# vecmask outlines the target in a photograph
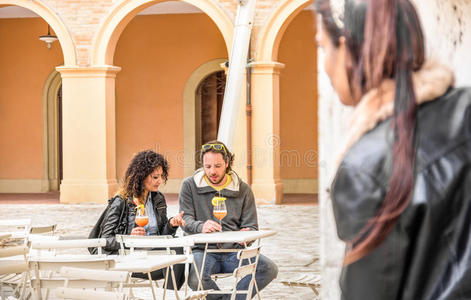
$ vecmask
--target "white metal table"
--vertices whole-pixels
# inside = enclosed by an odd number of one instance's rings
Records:
[[[276,234],[276,231],[272,230],[263,230],[257,231],[251,230],[249,231],[226,231],[209,233],[205,233],[195,234],[190,236],[193,240],[195,244],[205,244],[205,246],[201,268],[199,276],[199,289],[202,289],[202,283],[201,279],[202,277],[207,253],[236,252],[241,249],[210,249],[208,244],[231,243],[240,243],[247,247],[250,242],[257,241],[260,245],[260,239],[263,238],[272,236]],[[256,287],[258,293],[258,288],[255,282]]]
[[[154,300],[156,300],[156,294],[154,284],[151,276],[151,272],[162,269],[166,268],[165,283],[163,299],[165,299],[169,269],[175,264],[182,263],[187,259],[183,256],[171,255],[145,255],[141,256],[133,255],[127,255],[125,256],[113,256],[116,262],[115,266],[111,270],[134,272],[147,273],[149,279]],[[172,268],[171,276],[172,277],[174,288],[176,287],[176,282],[174,273]],[[175,294],[178,300],[179,298],[178,293],[175,289]]]

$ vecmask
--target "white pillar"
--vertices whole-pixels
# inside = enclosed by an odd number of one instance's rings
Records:
[[[120,68],[112,66],[102,67],[61,67],[55,68],[61,73],[63,96],[62,104],[63,168],[63,178],[60,188],[60,203],[68,203],[89,202],[104,203],[117,191],[118,185],[116,179],[116,133],[115,110],[115,77]]]
[[[282,183],[280,177],[280,110],[279,81],[280,69],[285,66],[281,63],[270,61],[272,62],[256,62],[251,64],[252,70],[252,147],[253,172],[252,175],[253,181],[252,188],[258,203],[281,203],[282,199]]]

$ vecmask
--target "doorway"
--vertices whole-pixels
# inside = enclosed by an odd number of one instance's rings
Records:
[[[226,76],[224,71],[219,71],[210,74],[200,83],[196,91],[195,112],[195,125],[196,147],[195,151],[196,155],[195,160],[195,167],[197,168],[201,167],[200,155],[201,146],[209,141],[217,139],[218,128],[221,115],[223,101],[226,81]]]
[[[62,133],[62,80],[60,75],[57,71],[53,71],[49,76],[44,86],[43,97],[43,126],[44,130],[43,137],[43,164],[45,187],[43,187],[43,192],[60,190],[60,183],[63,178],[63,166]]]

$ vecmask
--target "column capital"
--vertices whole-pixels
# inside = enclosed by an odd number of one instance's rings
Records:
[[[60,66],[55,69],[60,73],[62,78],[89,78],[93,77],[98,78],[115,78],[117,73],[121,70],[121,67],[114,66],[108,65],[102,65],[104,66],[81,67],[77,66],[77,67]]]
[[[257,61],[250,63],[248,66],[252,68],[252,73],[255,74],[279,74],[281,69],[285,68],[285,64],[273,61]]]

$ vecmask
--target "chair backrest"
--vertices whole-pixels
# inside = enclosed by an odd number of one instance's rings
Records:
[[[133,254],[136,248],[146,249],[161,248],[165,250],[157,250],[146,251],[150,254],[175,254],[175,251],[171,250],[171,247],[190,247],[194,245],[193,239],[185,238],[174,238],[171,236],[141,236],[122,235],[118,236],[121,247],[121,254]],[[129,251],[126,249],[129,248]]]
[[[99,239],[90,239],[68,240],[46,240],[32,241],[31,245],[31,249],[36,250],[48,250],[47,254],[56,253],[62,250],[69,250],[74,249],[77,253],[81,248],[86,253],[88,253],[87,248],[92,247],[97,247],[99,256],[102,252],[102,248],[106,246],[106,239],[103,238]]]
[[[26,219],[6,219],[0,220],[0,231],[7,232],[12,235],[8,238],[15,244],[23,243],[24,241],[25,246],[27,242],[27,238],[31,225],[31,219],[24,218]]]
[[[28,248],[25,246],[16,246],[12,247],[0,248],[0,258],[4,258],[14,256],[21,255],[25,256],[28,252]]]
[[[237,256],[239,260],[239,267],[234,270],[233,275],[237,280],[238,281],[240,280],[251,273],[257,265],[260,252],[260,246],[251,249],[247,249],[239,250]],[[245,260],[249,263],[244,265],[243,266],[244,261]]]
[[[23,228],[27,227],[29,230],[29,228],[31,225],[31,219],[27,218],[23,219],[8,219],[0,220],[0,227],[19,227]]]
[[[151,237],[147,238],[141,238],[137,239],[133,238],[129,238],[129,236],[122,236],[125,247],[134,248],[164,248],[179,247],[183,247],[194,246],[193,240],[189,238],[183,238],[161,239],[156,239]]]
[[[112,271],[106,270],[88,269],[82,268],[62,267],[60,270],[60,275],[65,278],[72,279],[81,279],[92,280],[100,282],[112,282],[123,283],[127,281],[129,274],[127,271]]]
[[[0,250],[0,258],[5,258],[17,256],[23,256],[23,258],[19,260],[8,260],[0,261],[0,275],[18,273],[26,272],[28,269],[28,264],[26,258],[28,251],[28,247],[24,246],[18,246],[2,248]]]
[[[4,248],[0,248],[0,291],[2,291],[2,286],[11,284],[16,287],[14,291],[18,290],[19,294],[19,299],[25,299],[27,286],[29,281],[29,268],[27,258],[28,251],[28,247],[24,245],[19,246],[8,247]],[[2,299],[5,299],[5,295],[1,292]]]
[[[65,266],[70,267],[93,269],[103,270],[107,270],[114,267],[115,263],[114,259],[110,257],[92,255],[63,255],[44,257],[35,257],[29,259],[29,265],[31,270],[36,271],[50,271],[58,273],[61,267]]]
[[[54,235],[55,229],[56,231],[57,224],[51,224],[53,225],[39,226],[31,226],[29,230],[29,234],[47,234]]]
[[[46,296],[49,292],[49,289],[56,288],[64,284],[65,278],[61,277],[58,273],[62,266],[69,267],[104,270],[108,270],[115,266],[115,262],[111,257],[107,257],[87,254],[89,255],[61,255],[46,257],[45,256],[41,257],[30,258],[29,263],[29,267],[32,272],[31,281],[31,286],[35,295],[35,299],[42,300],[41,291],[42,289],[46,289]],[[74,287],[87,287],[89,283],[82,281],[78,281],[76,285],[75,279],[69,283]]]
[[[123,284],[127,282],[129,278],[129,273],[124,271],[115,271],[99,270],[79,268],[62,267],[60,270],[60,275],[66,279],[64,286],[56,289],[56,296],[60,298],[75,299],[81,299],[85,300],[92,299],[106,299],[104,300],[127,299],[126,295],[122,292]],[[69,283],[72,279],[76,281],[85,280],[87,285],[87,289],[68,288]],[[103,287],[107,289],[116,288],[118,285],[118,292],[103,291],[89,290],[91,289]]]
[[[256,268],[258,263],[258,259],[260,254],[260,246],[249,249],[243,249],[238,252],[237,257],[239,260],[239,266],[234,270],[233,275],[235,279],[233,290],[231,297],[231,300],[235,300],[237,292],[237,284],[240,280],[249,275],[252,275],[250,283],[247,292],[246,290],[247,295],[247,299],[251,299],[252,291],[254,285]],[[248,263],[243,265],[244,261]]]

